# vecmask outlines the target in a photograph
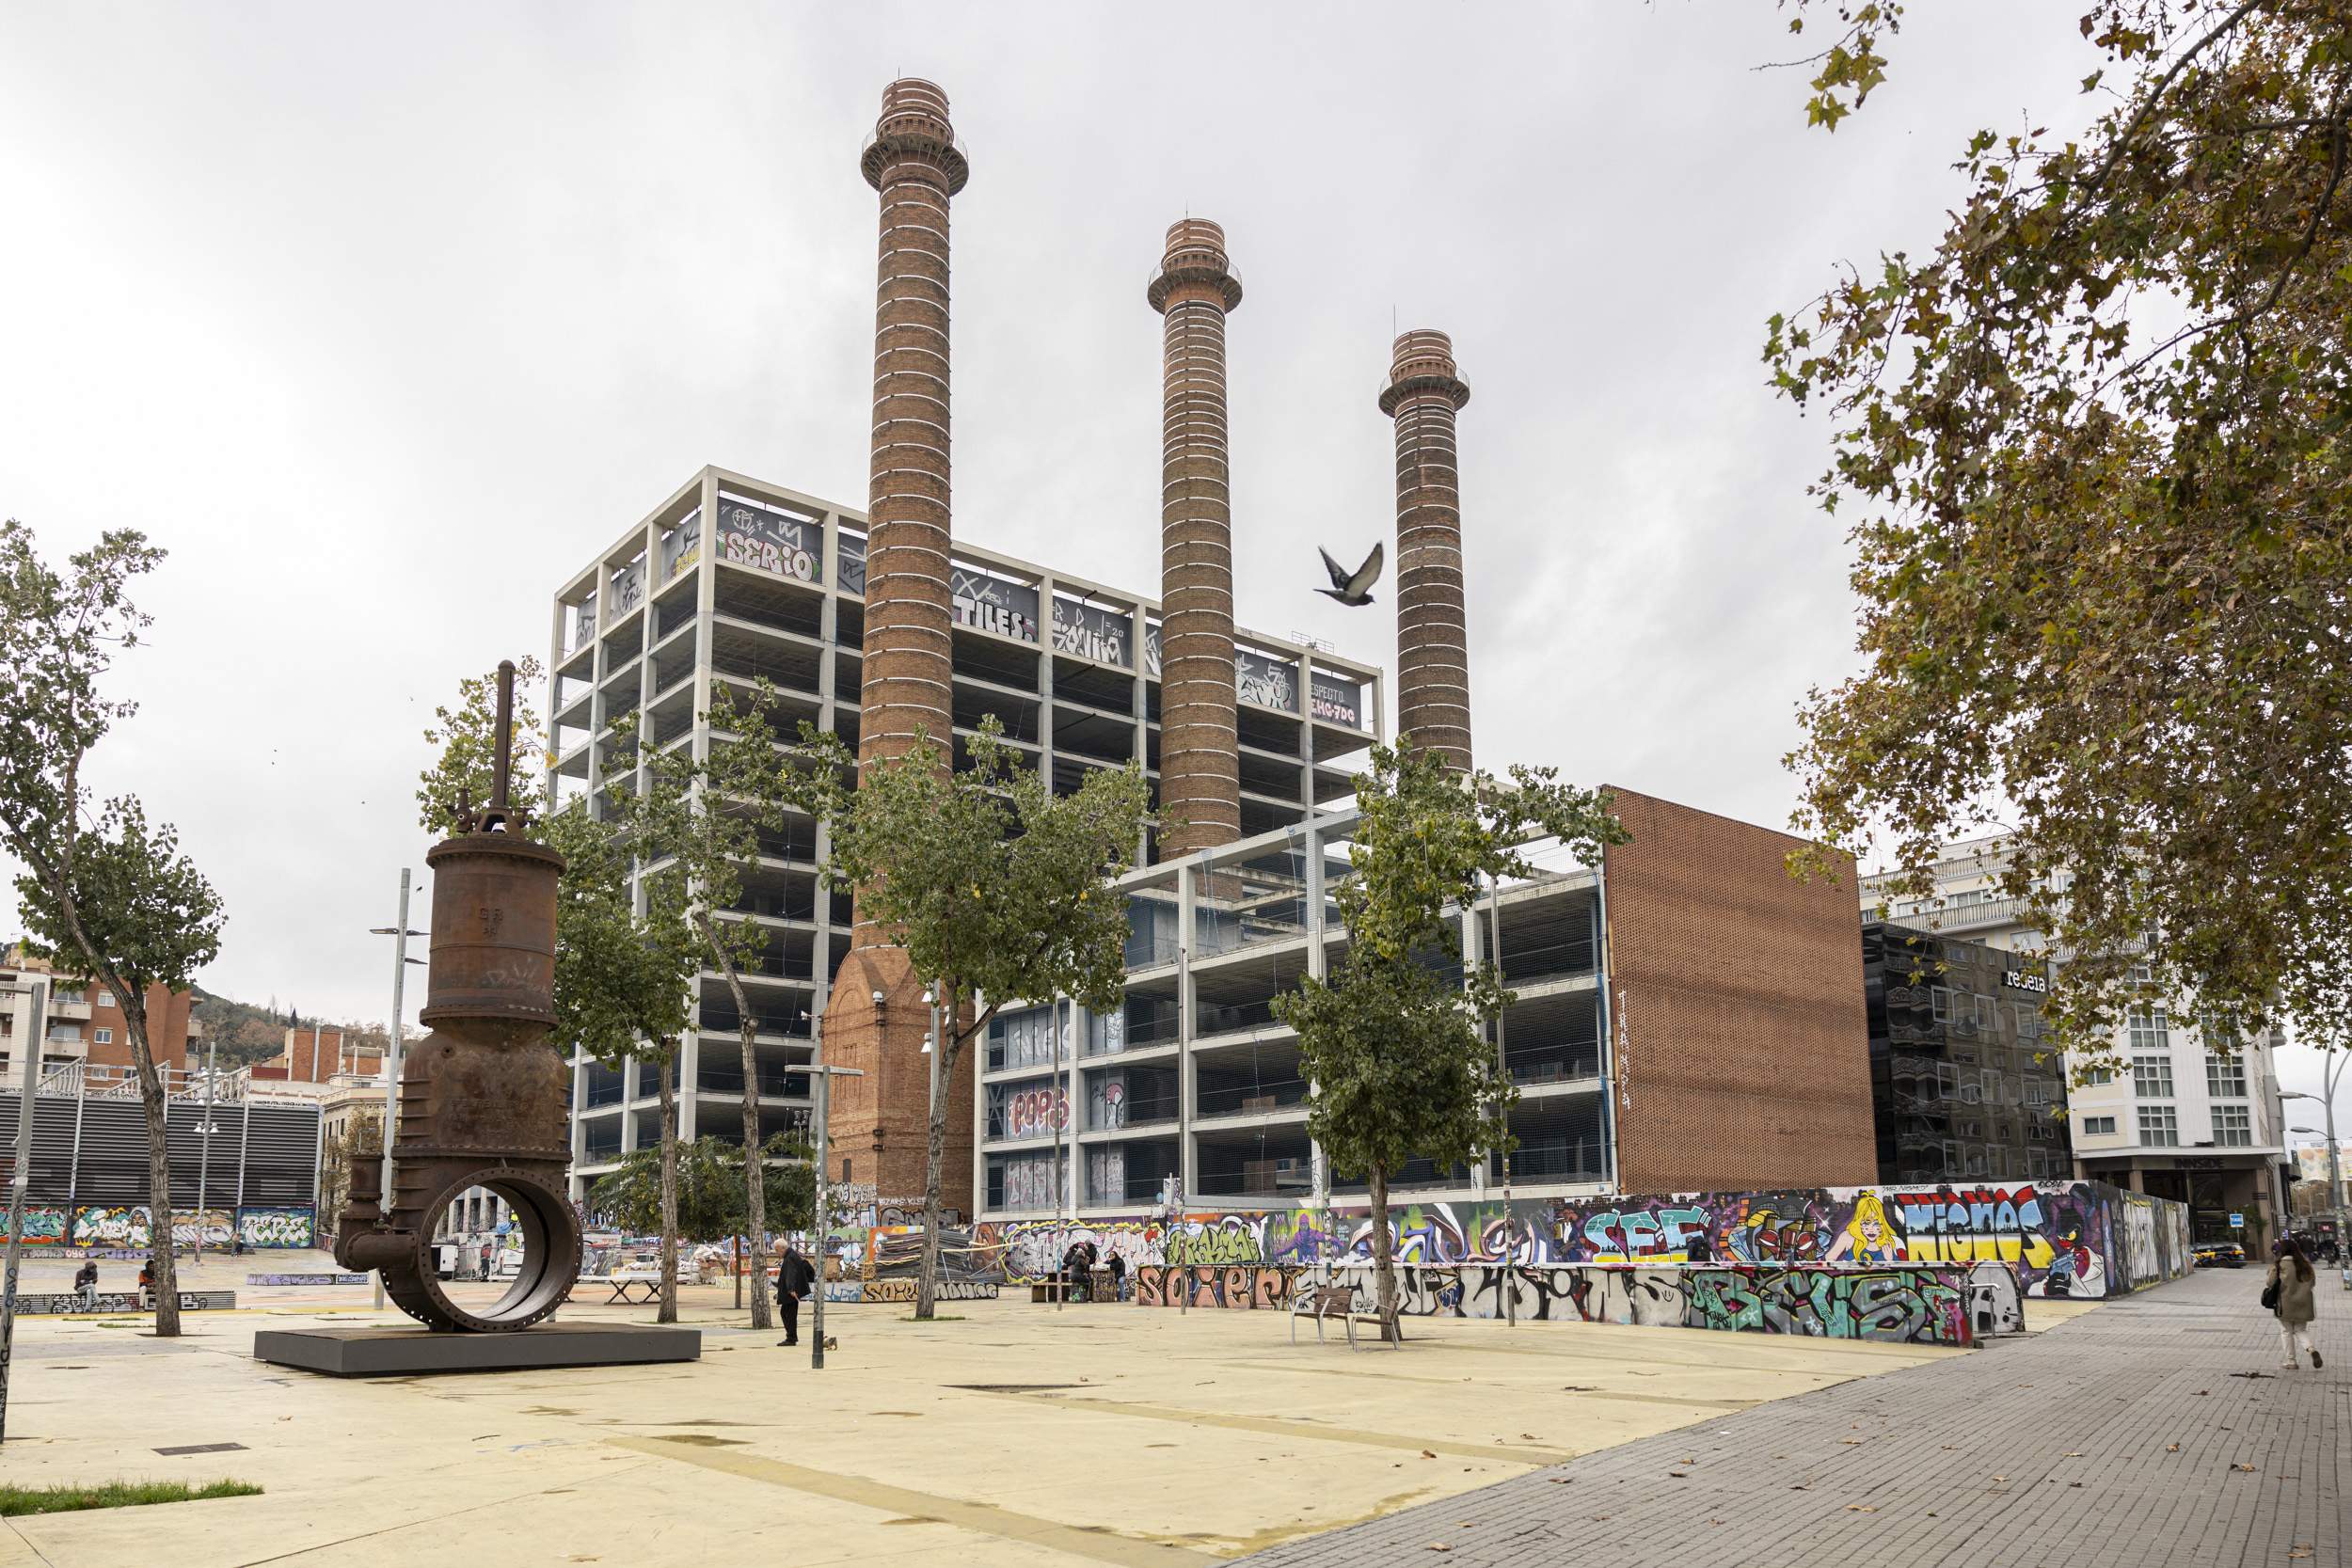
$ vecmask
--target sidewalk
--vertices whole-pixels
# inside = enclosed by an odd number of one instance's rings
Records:
[[[2281,1371],[2274,1320],[2258,1307],[2261,1270],[2209,1272],[2118,1302],[2033,1337],[1798,1397],[1616,1448],[1342,1530],[1288,1544],[1248,1560],[1265,1568],[1330,1568],[1444,1561],[1452,1567],[1607,1563],[1612,1568],[1762,1568],[1858,1561],[1881,1568],[2199,1564],[2341,1564],[2352,1547],[2352,1451],[2342,1433],[2352,1414],[2352,1298],[2323,1270],[2315,1338],[2328,1370]]]

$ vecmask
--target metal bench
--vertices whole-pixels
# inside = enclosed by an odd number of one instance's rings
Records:
[[[1296,1344],[1296,1323],[1302,1316],[1314,1322],[1318,1343],[1324,1342],[1326,1322],[1336,1320],[1342,1323],[1351,1350],[1359,1349],[1355,1327],[1359,1322],[1379,1330],[1383,1323],[1377,1313],[1359,1313],[1353,1308],[1353,1288],[1343,1285],[1311,1285],[1294,1297],[1289,1316],[1291,1342]],[[1401,1322],[1393,1341],[1381,1335],[1382,1340],[1402,1349]]]

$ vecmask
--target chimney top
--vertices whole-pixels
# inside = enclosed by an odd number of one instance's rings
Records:
[[[936,84],[918,78],[900,78],[884,88],[881,116],[864,151],[860,166],[870,185],[880,189],[884,166],[894,160],[910,158],[933,164],[940,169],[949,195],[961,192],[968,179],[968,159],[950,121],[946,94]]]
[[[1238,305],[1243,294],[1242,283],[1226,250],[1224,230],[1215,221],[1188,217],[1169,226],[1163,260],[1148,284],[1147,298],[1155,310],[1165,311],[1169,297],[1179,285],[1190,283],[1206,286],[1216,292],[1228,312]]]
[[[1379,405],[1384,413],[1392,415],[1401,399],[1415,392],[1438,392],[1448,396],[1457,410],[1470,400],[1470,388],[1459,378],[1449,334],[1426,328],[1407,330],[1394,338],[1390,382],[1380,393]]]

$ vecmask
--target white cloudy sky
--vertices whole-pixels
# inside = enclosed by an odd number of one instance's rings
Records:
[[[1836,261],[1930,245],[1959,185],[1947,166],[1969,130],[2081,113],[2073,84],[2091,68],[2069,16],[2042,2],[1914,8],[1888,87],[1835,138],[1803,127],[1801,74],[1755,69],[1795,52],[1775,8],[1662,0],[1654,6],[1279,6],[1202,12],[1089,6],[11,6],[0,25],[0,502],[59,556],[108,527],[139,526],[173,553],[145,592],[155,637],[120,673],[145,711],[107,744],[96,778],[179,823],[232,916],[210,988],[339,1016],[380,1013],[389,956],[368,936],[423,846],[410,800],[429,711],[464,673],[543,646],[554,585],[707,461],[857,504],[865,496],[875,204],[855,166],[885,80],[920,73],[946,87],[975,170],[955,208],[958,534],[1146,590],[1156,574],[1158,322],[1141,296],[1167,223],[1188,213],[1220,219],[1248,287],[1231,341],[1240,618],[1391,663],[1393,623],[1314,597],[1316,543],[1352,559],[1391,527],[1391,429],[1373,404],[1393,325],[1449,329],[1475,396],[1461,424],[1480,760],[1534,760],[1776,827],[1788,816],[1795,701],[1851,665],[1844,541],[1804,495],[1826,435],[1762,388],[1761,322],[1816,292]]]

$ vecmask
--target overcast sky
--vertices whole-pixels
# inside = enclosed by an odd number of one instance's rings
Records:
[[[1970,130],[2079,115],[2085,46],[2046,3],[1913,8],[1887,87],[1835,137],[1804,128],[1804,73],[1755,69],[1797,52],[1774,7],[1661,2],[1653,6],[1140,8],[804,6],[8,7],[0,21],[0,509],[32,524],[54,557],[129,525],[172,551],[140,596],[158,623],[119,680],[145,706],[99,753],[96,787],[139,790],[221,888],[231,918],[208,988],[337,1017],[382,1014],[397,869],[422,864],[413,796],[429,713],[465,673],[546,646],[551,591],[706,462],[864,505],[877,203],[856,166],[886,80],[919,73],[945,86],[974,171],[954,207],[957,535],[1149,592],[1157,569],[1159,322],[1142,297],[1168,223],[1189,213],[1222,221],[1248,294],[1230,325],[1238,619],[1392,666],[1391,600],[1354,612],[1314,595],[1317,543],[1351,561],[1393,529],[1391,429],[1374,404],[1393,328],[1445,328],[1475,394],[1461,421],[1477,754],[1485,766],[1531,760],[1777,828],[1788,823],[1795,703],[1852,667],[1847,546],[1803,492],[1823,463],[1826,426],[1771,397],[1758,358],[1764,318],[1818,292],[1836,261],[1931,245],[1961,186],[1948,166]]]

